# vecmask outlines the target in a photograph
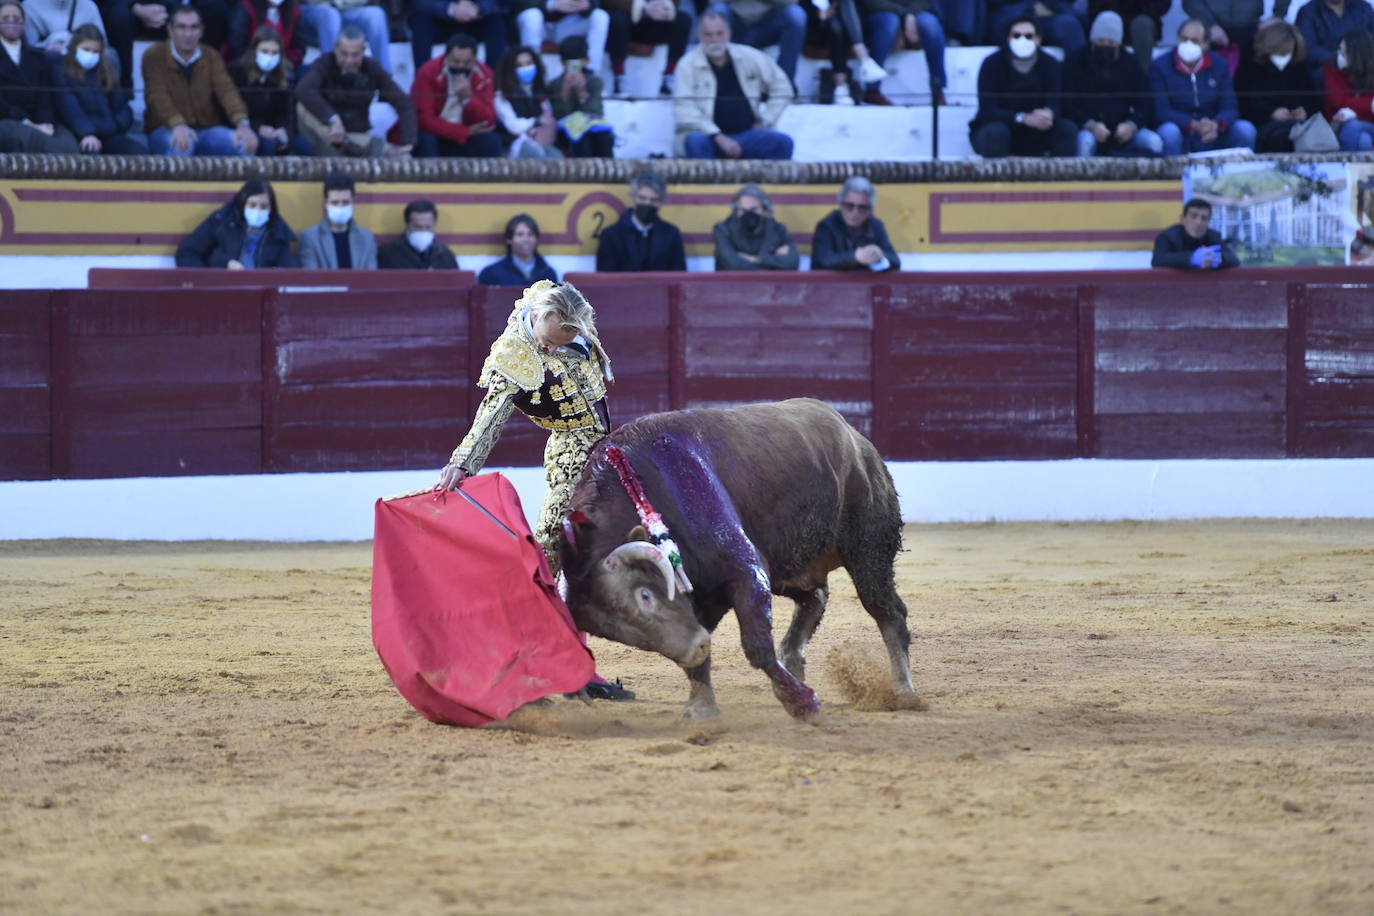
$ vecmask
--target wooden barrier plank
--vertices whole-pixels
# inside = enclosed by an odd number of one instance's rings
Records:
[[[281,268],[246,270],[232,270],[217,268],[93,268],[88,271],[87,286],[92,289],[173,289],[236,288],[272,289],[283,287],[335,287],[349,289],[380,289],[385,290],[467,288],[475,284],[475,275],[472,271],[352,270],[325,270],[302,268]]]
[[[1302,343],[1304,370],[1302,385],[1304,408],[1297,434],[1295,453],[1315,457],[1354,457],[1374,454],[1374,304],[1374,283],[1308,284],[1305,290],[1306,325]]]
[[[141,429],[113,432],[102,430],[72,432],[68,449],[72,472],[66,476],[85,478],[108,478],[218,475],[256,473],[261,469],[261,434],[258,428],[226,429],[165,429]]]
[[[50,293],[45,290],[10,290],[0,297],[0,479],[44,479],[51,476],[51,426]]]

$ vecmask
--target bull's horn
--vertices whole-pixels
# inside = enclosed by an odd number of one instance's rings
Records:
[[[635,559],[644,559],[654,564],[663,575],[669,601],[675,597],[676,582],[672,565],[664,551],[656,545],[645,541],[631,541],[618,547],[602,561],[608,570],[614,570],[620,562]]]
[[[570,518],[564,517],[562,521],[562,526],[566,541],[571,552],[577,553],[577,546],[575,528]]]

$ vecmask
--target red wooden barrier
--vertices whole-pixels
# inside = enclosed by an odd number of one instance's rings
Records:
[[[13,290],[0,297],[0,476],[12,479],[46,479],[52,476],[51,452],[50,331],[50,292],[45,290]]]
[[[150,269],[92,268],[88,271],[88,287],[94,289],[206,288],[243,287],[267,288],[290,287],[333,287],[374,290],[428,288],[454,289],[471,287],[475,282],[475,274],[470,271],[350,270],[326,270],[295,268],[279,268],[244,270],[231,270],[215,268],[154,268]]]

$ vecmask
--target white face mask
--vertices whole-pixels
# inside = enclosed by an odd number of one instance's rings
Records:
[[[351,204],[340,206],[327,206],[326,211],[329,222],[336,225],[343,225],[348,223],[352,220],[353,212],[353,206]]]
[[[416,251],[423,252],[429,249],[434,241],[435,233],[431,231],[408,231],[406,234],[407,241]]]
[[[1033,38],[1017,37],[1009,40],[1009,47],[1013,55],[1020,59],[1028,59],[1034,56],[1036,51],[1036,43]]]
[[[1275,54],[1270,57],[1272,64],[1280,71],[1284,70],[1293,58],[1293,53],[1281,55]]]
[[[1179,43],[1177,50],[1178,55],[1182,61],[1190,65],[1197,62],[1202,57],[1203,51],[1202,47],[1199,43],[1192,41],[1184,41]]]
[[[255,56],[255,60],[258,68],[264,73],[268,73],[274,70],[278,65],[281,58],[280,54],[268,54],[258,51]]]
[[[270,210],[257,208],[246,208],[244,210],[244,219],[248,226],[255,229],[264,227],[270,219]]]
[[[1338,70],[1343,70],[1347,69],[1348,64],[1346,56],[1344,52],[1338,51],[1336,57],[1336,66]]]
[[[74,53],[75,60],[83,70],[90,70],[97,66],[101,58],[100,53],[78,48]]]

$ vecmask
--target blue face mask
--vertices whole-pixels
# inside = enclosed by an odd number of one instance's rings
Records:
[[[248,226],[255,229],[259,229],[266,225],[269,220],[271,214],[270,210],[255,208],[244,208],[244,219]]]
[[[528,85],[533,83],[537,74],[537,67],[534,63],[529,65],[517,66],[515,73],[520,83]]]

